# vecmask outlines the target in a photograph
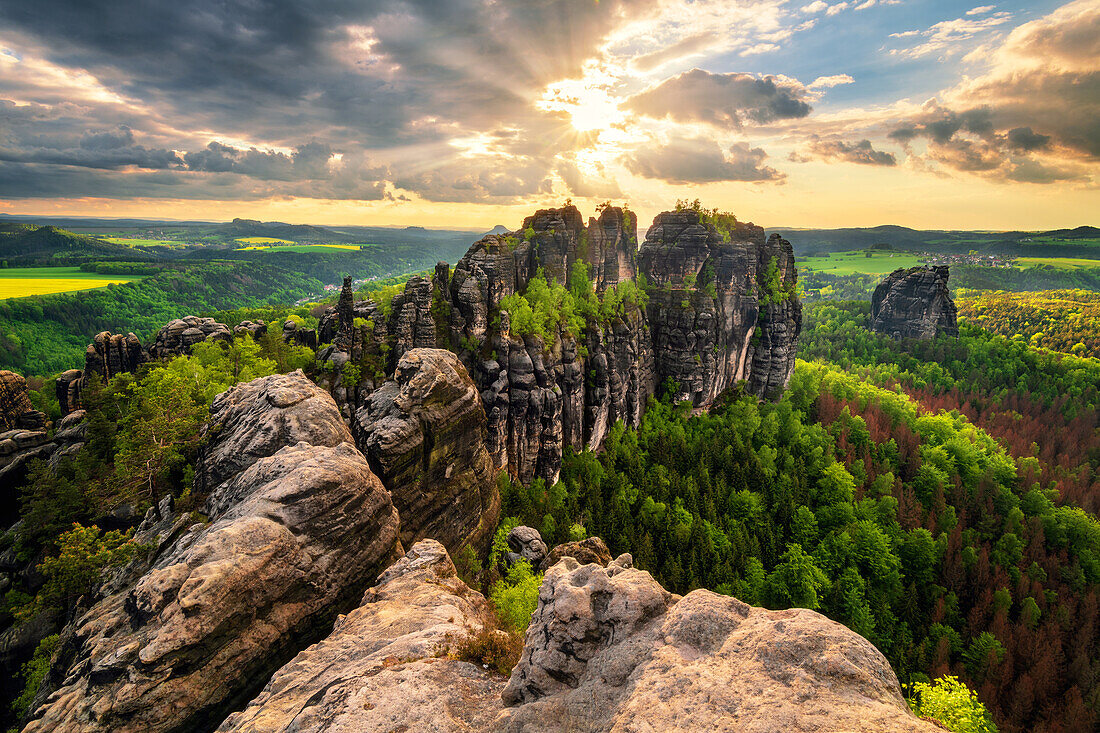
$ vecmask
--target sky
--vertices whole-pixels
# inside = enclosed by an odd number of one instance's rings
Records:
[[[603,201],[630,205],[644,222],[684,198],[769,227],[906,226],[928,229],[1038,229],[1100,224],[1100,0],[1009,2],[992,5],[926,0],[598,0],[187,0],[0,0],[0,213],[222,220],[240,217],[308,223],[516,228],[527,213],[571,199],[588,215]]]

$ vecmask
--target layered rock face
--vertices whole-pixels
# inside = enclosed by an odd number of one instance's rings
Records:
[[[461,583],[440,544],[424,540],[413,547],[364,597],[362,605],[340,620],[330,637],[308,649],[276,673],[261,694],[245,710],[226,719],[221,731],[503,731],[512,732],[697,731],[894,731],[931,733],[943,729],[914,717],[903,700],[895,674],[872,644],[844,627],[808,610],[771,611],[750,607],[736,599],[700,590],[681,598],[665,591],[648,573],[632,568],[629,556],[622,556],[605,568],[566,557],[547,571],[520,661],[508,680],[443,654],[464,631],[478,631],[484,600]]]
[[[61,374],[56,380],[56,393],[63,415],[83,407],[82,394],[87,385],[87,379],[97,379],[103,383],[120,374],[135,371],[151,357],[134,333],[123,335],[105,331],[96,335],[86,350],[84,370],[69,370]]]
[[[158,359],[166,359],[189,353],[194,344],[209,340],[231,340],[234,332],[226,324],[220,323],[211,318],[202,318],[195,316],[186,316],[170,322],[157,333],[149,350],[150,357]]]
[[[147,573],[100,601],[66,629],[54,667],[59,685],[36,711],[26,731],[190,731],[214,728],[229,710],[251,698],[271,672],[320,635],[378,574],[400,555],[397,514],[386,491],[356,448],[330,396],[298,372],[254,380],[219,395],[212,406],[209,441],[197,468],[196,484],[210,493],[203,510],[211,520],[187,527],[184,519],[163,540]]]
[[[548,341],[535,337],[512,334],[508,314],[498,312],[502,298],[525,289],[540,267],[548,280],[570,285],[575,263],[584,263],[598,295],[634,276],[637,244],[636,222],[631,213],[609,206],[585,226],[577,208],[570,206],[540,211],[525,220],[522,229],[513,236],[490,235],[475,243],[458,264],[443,295],[443,309],[449,314],[451,346],[457,348],[480,389],[489,421],[489,445],[497,465],[525,483],[538,476],[551,483],[559,476],[563,448],[597,447],[617,418],[635,425],[656,385],[644,313],[638,307],[626,307],[608,323],[591,322],[582,345],[574,336],[555,332]]]
[[[501,710],[500,691],[502,680],[469,663],[437,657],[437,651],[449,640],[479,626],[487,601],[460,581],[443,545],[430,539],[419,542],[366,592],[360,606],[338,621],[330,637],[303,651],[273,676],[261,694],[242,711],[229,717],[218,730],[254,733],[294,730],[299,733],[346,732],[436,731],[443,733],[489,731]]]
[[[639,253],[636,217],[627,210],[608,206],[586,224],[574,206],[538,211],[512,234],[489,234],[474,244],[451,272],[442,262],[431,278],[412,277],[384,314],[370,301],[353,301],[349,283],[338,304],[321,319],[320,338],[334,347],[320,356],[339,368],[349,362],[361,365],[356,385],[336,377],[327,385],[348,416],[378,383],[377,373],[390,374],[407,351],[428,346],[457,351],[482,397],[487,420],[487,444],[495,466],[524,484],[538,477],[552,484],[558,479],[564,449],[598,448],[616,420],[639,425],[647,401],[668,378],[679,384],[678,399],[689,399],[699,410],[710,406],[721,392],[742,382],[749,393],[770,398],[783,392],[792,370],[801,326],[801,306],[794,292],[796,273],[791,243],[750,224],[738,224],[724,234],[697,211],[667,212],[657,217]],[[582,264],[600,302],[617,304],[588,319],[580,334],[556,328],[544,338],[513,331],[511,316],[499,306],[507,296],[524,293],[540,269],[549,282],[572,287]],[[356,317],[372,323],[369,333],[349,327]],[[635,295],[642,285],[649,295]]]
[[[740,222],[728,232],[729,242],[717,228],[707,225],[700,213],[689,210],[658,214],[639,252],[639,268],[651,286],[648,309],[657,377],[662,384],[669,378],[678,384],[677,400],[690,400],[697,409],[708,406],[724,390],[744,380],[750,392],[762,397],[774,397],[784,389],[793,368],[801,326],[801,306],[792,289],[797,276],[791,244],[776,235],[765,241],[763,228]],[[770,267],[775,279],[768,283]]]
[[[41,429],[46,426],[46,418],[44,414],[34,409],[29,397],[27,382],[21,375],[5,370],[0,370],[0,433],[15,429],[25,429],[32,430]]]
[[[468,544],[479,553],[485,551],[500,514],[500,500],[495,471],[486,443],[486,417],[476,387],[456,355],[446,350],[418,348],[406,352],[397,363],[393,379],[371,393],[355,416],[352,427],[358,445],[390,493],[401,518],[401,540],[406,547],[423,538],[437,539],[453,554]]]
[[[877,286],[873,294],[871,304],[871,329],[896,338],[930,339],[941,333],[953,336],[958,336],[957,310],[948,288],[949,266],[921,266],[907,269],[899,267]]]

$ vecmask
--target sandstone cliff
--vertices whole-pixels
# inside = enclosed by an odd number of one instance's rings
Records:
[[[875,288],[871,303],[871,326],[873,330],[897,338],[930,339],[941,333],[953,336],[958,336],[957,310],[948,288],[949,270],[948,266],[923,266],[906,269],[900,268],[889,275]]]
[[[193,523],[184,516],[162,524],[165,531],[149,538],[155,549],[148,570],[95,604],[66,629],[51,671],[54,692],[40,692],[38,708],[26,731],[189,731],[216,726],[227,710],[251,698],[268,675],[321,633],[376,575],[399,555],[398,518],[388,494],[359,453],[330,396],[299,373],[259,379],[224,392],[213,403],[208,443],[199,464],[195,483],[209,493],[204,510],[210,521]]]
[[[726,389],[740,385],[760,398],[780,395],[792,372],[801,324],[801,307],[794,290],[796,271],[790,243],[748,223],[720,229],[702,212],[689,210],[660,214],[639,251],[636,219],[630,211],[608,206],[586,224],[574,206],[536,211],[515,233],[489,234],[474,244],[453,270],[441,262],[432,278],[411,278],[385,314],[369,301],[352,302],[350,288],[322,320],[320,337],[334,346],[319,356],[340,367],[349,362],[358,364],[356,385],[335,376],[329,386],[338,402],[357,409],[378,381],[377,373],[390,374],[409,349],[432,346],[457,352],[481,394],[487,420],[487,445],[495,465],[524,483],[539,477],[552,484],[558,477],[564,448],[597,448],[617,419],[637,426],[649,397],[668,379],[678,384],[677,396],[704,410]],[[543,337],[513,329],[511,316],[500,306],[506,297],[524,293],[539,270],[551,282],[575,289],[579,272],[585,271],[600,306],[579,329],[557,328]],[[349,330],[344,323],[357,317],[372,322],[370,332]]]
[[[475,731],[543,732],[650,731],[902,731],[931,733],[943,729],[914,717],[903,700],[895,674],[872,644],[844,627],[808,610],[767,611],[701,589],[681,598],[668,593],[646,572],[632,568],[629,556],[622,556],[605,568],[566,557],[547,571],[520,661],[508,679],[445,654],[459,634],[480,629],[484,599],[461,582],[441,545],[423,540],[385,574],[325,640],[305,650],[273,676],[265,689],[246,709],[224,721],[221,731]]]
[[[469,545],[479,554],[486,552],[501,511],[495,471],[486,445],[486,419],[479,395],[465,368],[453,353],[439,349],[417,349],[406,352],[397,363],[393,379],[370,394],[352,422],[352,432],[375,472],[389,490],[401,518],[401,541],[406,547],[425,537],[439,540],[452,554]]]

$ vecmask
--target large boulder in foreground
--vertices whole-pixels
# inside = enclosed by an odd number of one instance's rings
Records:
[[[932,733],[943,729],[914,717],[902,698],[898,681],[884,658],[866,639],[810,610],[767,611],[701,589],[681,598],[665,591],[647,572],[631,568],[630,556],[621,556],[605,568],[566,557],[547,572],[520,661],[508,681],[487,670],[443,655],[462,628],[477,630],[483,599],[462,584],[438,542],[422,541],[382,577],[360,606],[341,620],[330,637],[308,649],[275,674],[259,698],[224,722],[222,731],[374,732],[427,730],[451,732],[496,731],[515,733],[642,731],[892,731]]]
[[[64,680],[36,711],[26,731],[189,731],[210,729],[256,694],[271,673],[326,632],[339,611],[350,607],[373,579],[399,555],[398,518],[387,492],[354,446],[331,397],[298,372],[253,380],[223,393],[213,402],[209,440],[199,471],[210,493],[204,508],[210,522],[194,524],[163,545],[148,571],[130,586],[101,600],[63,631],[56,667]]]
[[[876,287],[871,300],[871,330],[897,338],[930,339],[941,333],[951,336],[958,336],[957,310],[948,288],[949,266],[922,266],[907,269],[899,267]]]
[[[631,567],[629,556],[622,556],[605,568],[565,558],[547,572],[527,635],[524,651],[502,696],[512,710],[503,731],[660,731],[683,730],[734,731],[939,731],[938,726],[916,719],[903,700],[897,678],[884,657],[868,640],[810,610],[769,611],[701,589],[680,598],[665,591],[648,573]]]
[[[423,538],[437,539],[453,554],[468,545],[483,553],[496,526],[500,508],[500,499],[493,462],[486,446],[486,416],[478,391],[463,365],[451,351],[417,347],[406,352],[397,363],[393,379],[371,393],[354,418],[353,429],[358,444],[389,491],[401,518],[401,541],[406,547]]]
[[[487,601],[460,581],[443,545],[430,539],[418,542],[366,592],[361,605],[340,619],[329,637],[302,652],[273,676],[261,694],[242,711],[229,717],[219,730],[252,733],[343,731],[359,733],[399,731],[472,732],[489,730],[503,708],[499,693],[504,681],[469,663],[440,657],[436,652],[450,641],[479,626]]]

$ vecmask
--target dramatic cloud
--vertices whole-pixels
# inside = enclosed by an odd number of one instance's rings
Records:
[[[744,143],[736,143],[728,149],[728,158],[714,141],[699,138],[671,140],[667,145],[643,148],[626,159],[626,167],[637,175],[677,184],[703,183],[721,181],[738,181],[759,182],[780,180],[785,176],[772,168],[761,164],[767,156],[764,151]]]
[[[848,143],[841,140],[815,140],[810,143],[809,149],[813,156],[827,160],[839,160],[853,163],[878,166],[895,166],[897,162],[895,155],[889,152],[874,149],[870,140],[864,139],[855,143]]]
[[[888,133],[891,139],[909,145],[922,138],[927,141],[926,157],[954,170],[977,173],[1009,181],[1040,183],[1089,179],[1082,165],[1100,160],[1100,7],[1088,0],[1081,0],[1062,7],[1047,17],[1017,27],[989,56],[989,71],[947,91],[940,100],[929,101],[921,115],[903,121]],[[1046,154],[1045,160],[1034,159],[1031,154]]]
[[[775,120],[806,117],[812,109],[806,100],[807,89],[795,80],[772,76],[759,77],[744,73],[717,74],[698,69],[694,69],[663,82],[638,94],[626,102],[625,107],[641,114],[657,118],[667,117],[680,122],[703,122],[726,128],[739,129],[745,124],[771,122]]]

